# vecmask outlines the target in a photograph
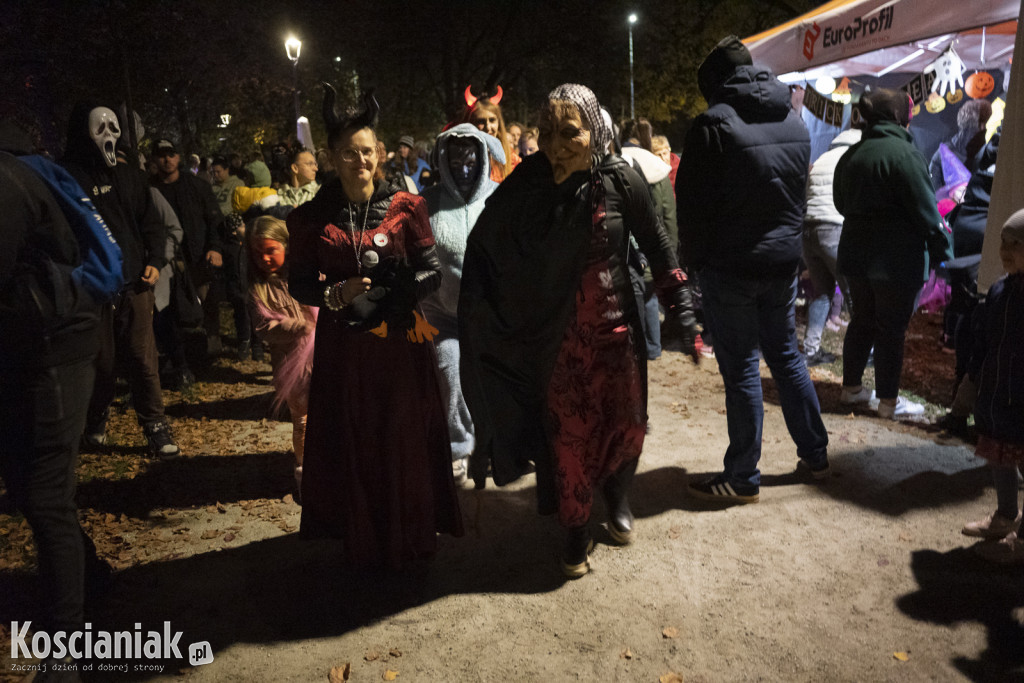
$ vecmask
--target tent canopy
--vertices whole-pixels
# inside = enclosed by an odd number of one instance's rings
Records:
[[[1005,65],[1013,51],[1020,0],[832,0],[813,11],[767,31],[745,39],[755,62],[767,65],[785,81],[804,80],[813,81],[820,76],[865,75],[882,76],[892,71],[920,73],[952,44],[968,70]]]

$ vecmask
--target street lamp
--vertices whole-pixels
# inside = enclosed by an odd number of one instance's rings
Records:
[[[293,68],[293,92],[295,113],[296,121],[300,116],[300,107],[298,87],[297,66],[299,59],[301,50],[302,42],[294,36],[289,36],[285,42],[286,52],[288,59],[292,62]]]
[[[635,99],[634,80],[633,37],[633,26],[636,22],[638,17],[635,13],[631,13],[628,18],[629,34],[629,55],[630,77],[630,118],[635,120]]]

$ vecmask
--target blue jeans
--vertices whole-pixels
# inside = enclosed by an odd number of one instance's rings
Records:
[[[794,309],[797,287],[796,275],[750,279],[706,267],[700,274],[706,320],[715,341],[715,354],[725,386],[728,428],[730,441],[724,460],[724,472],[730,483],[760,486],[760,472],[757,466],[760,458],[763,422],[763,401],[759,362],[759,350],[763,355],[775,380],[786,425],[801,459],[813,466],[821,465],[827,458],[828,435],[821,418],[819,402],[797,343]]]
[[[811,356],[819,350],[823,330],[829,315],[837,282],[844,295],[848,296],[845,280],[836,273],[837,252],[842,226],[828,223],[806,224],[803,235],[803,256],[813,285],[814,295],[808,306],[808,319],[804,340],[804,353]]]
[[[644,309],[646,347],[647,357],[650,360],[656,360],[661,356],[662,348],[661,344],[660,315],[659,301],[657,296],[652,294],[649,299],[645,299],[645,311]]]

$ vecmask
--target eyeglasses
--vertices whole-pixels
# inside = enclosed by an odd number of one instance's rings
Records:
[[[349,148],[341,150],[339,154],[342,161],[348,163],[355,163],[360,161],[364,158],[370,160],[377,158],[377,151],[375,148],[367,147],[361,149]]]

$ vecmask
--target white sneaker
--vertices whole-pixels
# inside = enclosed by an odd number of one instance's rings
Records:
[[[840,403],[848,405],[869,403],[875,399],[875,392],[863,387],[857,392],[850,391],[847,387],[843,387],[841,392]]]
[[[908,400],[903,397],[898,397],[896,403],[894,404],[888,402],[880,401],[877,408],[878,416],[884,419],[892,419],[897,420],[904,417],[910,417],[919,416],[923,414],[925,410],[925,405]]]

